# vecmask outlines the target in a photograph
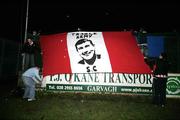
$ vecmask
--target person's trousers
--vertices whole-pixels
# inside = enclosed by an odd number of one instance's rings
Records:
[[[165,105],[166,101],[166,88],[167,78],[155,78],[153,81],[153,103],[154,103],[158,105]]]
[[[167,79],[165,78],[161,78],[161,80],[159,82],[159,104],[161,105],[165,105],[166,103],[166,87]]]
[[[23,98],[35,99],[35,82],[31,77],[27,77],[23,76],[22,78],[25,88],[25,89],[24,93]]]

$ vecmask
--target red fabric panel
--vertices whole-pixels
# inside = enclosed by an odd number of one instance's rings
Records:
[[[139,73],[137,74],[146,73],[151,73],[151,71],[148,65],[145,63],[144,58],[140,50],[137,45],[135,37],[133,36],[131,32],[103,32],[103,36],[105,41],[106,47],[108,51],[112,68],[113,72],[116,73]]]
[[[43,53],[42,58],[43,56],[43,74],[44,76],[49,75],[63,73],[71,73],[70,62],[70,61],[67,48],[67,43],[66,39],[67,37],[67,33],[56,34],[52,35],[41,36],[40,40],[41,44],[41,48]]]

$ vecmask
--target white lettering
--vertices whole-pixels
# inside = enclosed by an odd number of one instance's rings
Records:
[[[117,87],[113,86],[88,86],[87,89],[87,91],[94,92],[117,92]]]

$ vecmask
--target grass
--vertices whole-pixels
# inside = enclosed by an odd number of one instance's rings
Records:
[[[37,92],[36,96],[37,100],[32,102],[28,102],[23,100],[19,97],[7,94],[2,96],[0,100],[0,119],[7,120],[5,119],[14,120],[130,120],[171,120],[180,120],[180,98],[167,98],[167,104],[164,108],[151,104],[151,96],[135,95],[137,96],[125,95],[103,94],[93,94],[71,93],[57,93],[41,92]]]

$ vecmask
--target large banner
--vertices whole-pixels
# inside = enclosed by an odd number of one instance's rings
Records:
[[[145,63],[144,58],[136,42],[135,36],[133,36],[131,32],[72,32],[68,33],[65,33],[49,35],[45,35],[40,38],[43,55],[43,74],[45,85],[47,90],[60,91],[66,91],[89,92],[107,92],[118,93],[122,92],[127,93],[151,93],[152,81],[151,71],[147,64]]]
[[[149,74],[152,72],[148,66],[144,61],[144,57],[140,51],[137,45],[135,37],[133,36],[131,32],[71,32],[69,33],[65,33],[49,35],[41,36],[40,40],[41,42],[41,46],[43,54],[43,76],[58,74],[73,73],[102,73],[106,72],[115,73],[138,74]]]
[[[41,36],[41,46],[43,54],[43,87],[50,91],[62,91],[85,92],[97,92],[120,93],[133,93],[152,94],[152,79],[153,79],[150,68],[146,64],[140,50],[137,45],[135,37],[129,32],[71,32],[69,33],[65,33],[49,35]],[[167,95],[172,97],[176,96],[180,97],[180,78],[179,74],[169,74],[167,85]]]

